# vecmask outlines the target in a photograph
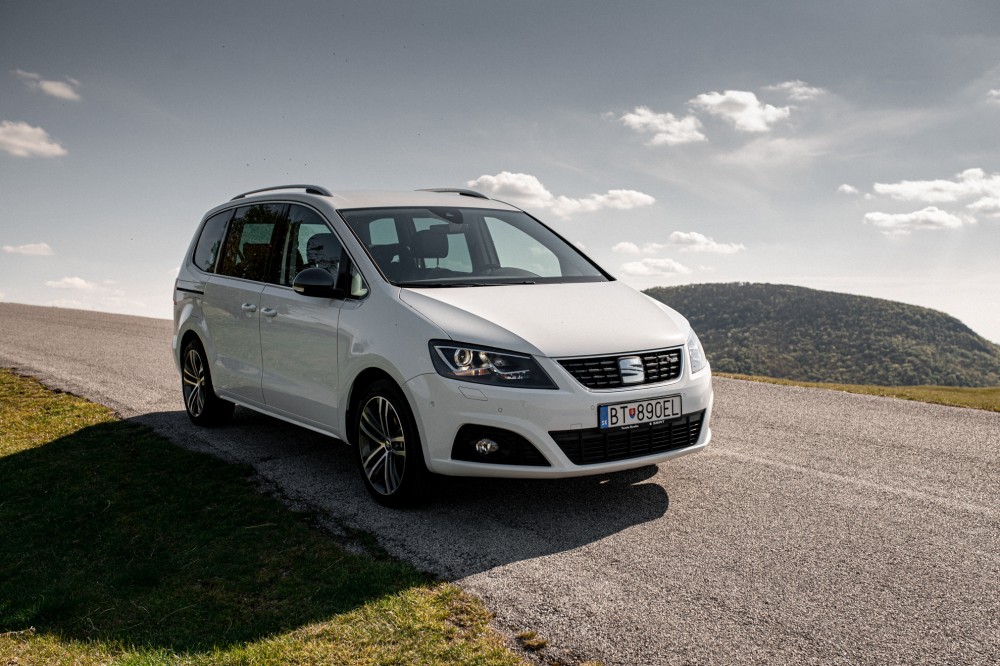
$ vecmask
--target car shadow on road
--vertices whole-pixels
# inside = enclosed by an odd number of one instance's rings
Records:
[[[400,511],[379,506],[369,496],[361,481],[352,449],[341,442],[248,410],[238,409],[231,424],[207,430],[191,426],[183,412],[154,413],[135,419],[187,447],[212,452],[230,461],[249,464],[286,500],[324,513],[336,523],[370,532],[389,552],[445,578],[459,578],[513,562],[575,549],[601,540],[636,525],[663,518],[669,511],[669,495],[652,465],[618,473],[553,480],[535,480],[435,477],[428,502],[414,509]]]

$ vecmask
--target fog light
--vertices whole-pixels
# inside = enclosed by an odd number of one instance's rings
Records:
[[[498,443],[491,439],[487,438],[481,438],[475,444],[475,448],[477,453],[482,456],[487,456],[498,451],[500,447],[499,447]]]

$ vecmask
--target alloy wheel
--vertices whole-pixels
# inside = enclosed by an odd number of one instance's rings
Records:
[[[380,394],[370,398],[361,411],[359,428],[361,461],[364,472],[372,487],[382,495],[391,495],[397,491],[403,479],[406,459],[406,443],[404,429],[398,413],[392,403]]]
[[[190,415],[196,418],[202,415],[205,407],[205,395],[206,373],[203,359],[196,349],[190,348],[184,358],[183,371],[183,392],[186,407]]]

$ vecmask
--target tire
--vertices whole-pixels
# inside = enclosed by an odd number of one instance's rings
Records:
[[[407,401],[398,387],[390,380],[378,380],[367,388],[360,399],[352,428],[359,469],[367,489],[376,501],[386,506],[400,508],[416,505],[425,499],[429,473],[426,467],[416,425]]]
[[[234,404],[221,399],[215,394],[209,367],[204,349],[198,340],[192,340],[184,348],[181,359],[182,391],[186,412],[190,420],[198,426],[213,426],[223,424],[229,420],[234,410]]]

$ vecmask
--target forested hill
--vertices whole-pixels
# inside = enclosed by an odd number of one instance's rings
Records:
[[[1000,347],[986,340],[953,317],[934,310],[881,299],[814,290],[795,286],[746,283],[728,283],[652,288],[644,292],[674,308],[688,318],[700,338],[715,371],[808,381],[884,385],[1000,386]]]

